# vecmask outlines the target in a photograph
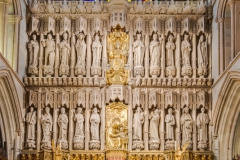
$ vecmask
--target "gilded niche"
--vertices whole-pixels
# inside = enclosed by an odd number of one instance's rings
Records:
[[[124,31],[124,29],[121,29],[120,26],[118,26],[114,29],[112,29],[112,32],[108,35],[107,39],[108,45],[107,47],[108,51],[108,55],[110,66],[110,70],[108,70],[106,75],[107,77],[107,82],[109,85],[114,84],[127,84],[127,81],[129,72],[125,70],[124,69],[125,63],[126,65],[128,51],[129,37]]]
[[[128,139],[128,122],[127,120],[128,106],[127,106],[121,102],[113,102],[106,107],[106,149],[109,150],[114,150],[118,149],[121,150],[125,150],[127,149]]]

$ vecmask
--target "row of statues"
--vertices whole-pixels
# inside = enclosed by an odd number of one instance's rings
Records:
[[[73,46],[70,45],[70,39],[68,33],[64,32],[62,36],[62,41],[57,44],[53,38],[52,34],[48,34],[46,39],[41,41],[41,43],[39,43],[35,34],[32,35],[32,40],[28,43],[29,57],[29,68],[28,73],[31,75],[38,75],[39,58],[40,44],[44,49],[44,75],[48,76],[52,76],[54,73],[54,67],[57,67],[58,63],[60,64],[59,68],[59,72],[60,76],[69,76],[69,72],[70,64],[74,62],[75,75],[82,75],[82,76],[86,74],[86,67],[87,45],[85,41],[85,36],[82,32],[76,35],[77,39]],[[165,48],[165,58],[166,76],[170,77],[174,77],[176,74],[176,61],[177,57],[176,52],[176,38],[171,34],[167,35],[167,40],[165,46],[163,46],[164,38],[155,33],[152,36],[149,46],[150,70],[150,76],[156,76],[160,75],[161,61],[164,57],[162,52]],[[191,62],[192,56],[192,51],[193,45],[188,34],[184,34],[183,37],[180,48],[181,48],[181,56],[182,76],[187,76],[187,77],[192,75],[192,66]],[[140,72],[144,72],[144,61],[145,57],[146,47],[143,41],[143,37],[140,33],[136,35],[136,40],[132,43],[133,53],[133,62],[134,70],[140,70]],[[96,34],[93,41],[91,45],[92,58],[91,67],[91,71],[92,75],[101,76],[101,66],[103,46],[99,35]],[[197,46],[197,62],[198,72],[199,76],[207,76],[208,58],[209,60],[208,54],[206,38],[204,35],[200,35],[199,40]],[[57,56],[56,51],[57,47],[59,51],[59,63]],[[70,63],[70,59],[75,59]],[[73,51],[74,55],[70,55]]]
[[[85,138],[84,125],[85,118],[81,107],[76,107],[78,108],[72,111],[73,115],[73,120],[75,123],[75,127],[73,141],[73,149],[84,149],[84,142]],[[51,140],[53,139],[52,135],[54,122],[49,107],[45,107],[44,113],[41,115],[40,124],[41,122],[42,134],[41,149],[51,149]],[[160,110],[156,107],[150,114],[148,118],[149,120],[149,141],[150,149],[159,149],[160,139]],[[132,123],[133,125],[133,149],[143,149],[143,126],[145,122],[145,115],[140,106],[137,108],[134,114]],[[182,110],[182,114],[180,120],[182,136],[182,145],[188,143],[188,148],[192,150],[192,145],[193,123],[193,119],[190,113],[190,109],[186,107]],[[197,124],[198,145],[198,149],[207,149],[208,139],[208,130],[209,116],[205,113],[205,109],[203,106],[200,113],[197,116],[196,124]],[[57,118],[58,132],[58,138],[57,142],[60,144],[62,149],[69,149],[68,143],[69,117],[64,107],[60,108],[60,113]],[[165,116],[164,120],[165,124],[165,149],[174,149],[176,137],[175,132],[175,128],[176,122],[175,117],[173,113],[173,109],[169,107],[168,112]],[[101,119],[96,107],[92,109],[92,113],[89,119],[90,125],[90,149],[100,149],[100,131],[99,133]],[[36,149],[35,139],[36,141],[35,133],[36,121],[37,123],[36,111],[34,111],[34,107],[30,107],[30,111],[26,114],[26,126],[27,130],[26,135],[26,148],[31,149]]]

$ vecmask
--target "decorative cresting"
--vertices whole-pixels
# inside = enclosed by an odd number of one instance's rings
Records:
[[[113,28],[112,31],[108,36],[107,40],[108,44],[108,54],[110,66],[110,70],[106,73],[107,82],[109,85],[114,84],[127,84],[127,81],[129,73],[128,71],[124,69],[124,67],[126,63],[126,59],[128,54],[129,36],[124,32],[125,28],[122,29],[118,24],[117,26],[114,30]]]
[[[125,160],[127,156],[128,140],[128,106],[121,102],[113,102],[106,106],[106,156],[107,160],[116,160],[114,159],[121,160]]]

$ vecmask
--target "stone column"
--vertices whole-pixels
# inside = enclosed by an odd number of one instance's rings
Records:
[[[1,36],[0,43],[0,51],[4,56],[5,58],[7,55],[7,42],[8,36],[7,38],[8,28],[8,11],[9,5],[11,1],[9,0],[0,0],[0,20],[1,18],[0,25],[0,38]]]
[[[87,72],[86,76],[89,77],[91,77],[90,73],[91,63],[91,54],[92,56],[91,47],[91,36],[90,29],[87,33],[87,60],[86,58],[87,63],[87,67],[85,68],[87,68]]]
[[[44,54],[42,53],[44,53],[44,49],[42,43],[44,41],[44,37],[43,33],[40,33],[40,47],[39,52],[40,50],[39,55],[39,77],[43,77],[43,58]]]
[[[197,112],[197,96],[196,92],[194,93],[193,94],[193,103],[192,112],[193,126],[193,139],[192,137],[193,145],[193,150],[197,150],[197,131],[196,126],[197,114],[196,110]]]
[[[102,105],[101,112],[101,125],[100,134],[101,146],[101,150],[104,150],[105,148],[105,111],[106,107],[105,102],[106,101],[105,98],[105,93],[106,89],[104,88],[102,88],[101,93],[102,100],[101,104],[102,102],[101,107]]]
[[[149,76],[149,35],[147,32],[145,35],[145,78],[148,78]]]
[[[59,105],[58,107],[59,103],[58,105],[57,100],[58,94],[57,96],[57,91],[54,91],[54,102],[52,108],[53,106],[53,136],[52,138],[57,145],[58,136],[57,138],[58,125],[57,124],[58,112],[59,108],[58,110]]]
[[[56,51],[55,56],[55,76],[53,77],[59,77],[58,70],[59,72],[58,68],[59,70],[59,56],[60,58],[59,53],[59,49],[58,44],[60,44],[60,37],[59,33],[56,33],[56,43],[55,47],[56,45],[55,53]]]
[[[181,96],[179,92],[176,96],[177,96],[177,104],[175,104],[176,118],[175,116],[176,120],[176,136],[177,146],[180,147],[181,141],[181,130],[180,117],[181,119],[180,114],[181,114],[180,107],[180,98]]]
[[[89,150],[90,134],[89,120],[90,116],[90,108],[89,103],[90,105],[89,100],[90,93],[89,92],[91,91],[87,90],[86,90],[86,103],[85,118],[85,150]]]
[[[107,31],[105,27],[103,30],[103,32],[102,45],[103,45],[102,60],[102,77],[105,77],[105,73],[107,69],[107,62],[108,64],[107,55]]]
[[[209,139],[208,142],[208,146],[210,151],[213,151],[213,147],[212,149],[213,145],[212,147],[213,141],[213,124],[212,126],[209,122],[208,127],[208,135]],[[214,119],[212,117],[212,103],[209,103],[208,110],[208,115],[210,120]],[[209,102],[212,102],[212,95],[211,91],[209,91],[208,96]]]
[[[176,48],[176,53],[175,51],[176,55],[175,53],[176,57],[176,60],[175,58],[177,71],[176,77],[179,78],[181,77],[181,48],[180,50],[181,42],[181,38],[180,33],[177,33]]]
[[[145,115],[144,126],[144,150],[148,150],[148,146],[149,134],[149,118],[148,120],[149,116],[149,112],[148,105],[149,107],[148,102],[149,104],[148,99],[148,91],[146,91],[145,94],[145,110],[144,117]]]
[[[36,148],[39,152],[40,149],[41,137],[41,109],[43,108],[42,104],[42,100],[41,96],[42,94],[41,89],[39,89],[38,94],[38,99],[37,114],[37,134],[36,138],[37,136],[36,143]]]
[[[192,39],[192,62],[193,76],[191,76],[195,79],[197,75],[197,68],[196,61],[197,49],[196,45],[197,46],[196,38],[196,34],[194,33],[193,32]]]
[[[160,142],[161,142],[160,146],[160,150],[164,150],[165,140],[165,109],[164,104],[165,106],[164,101],[164,95],[162,92],[160,96],[161,102],[161,111],[160,126]]]
[[[74,70],[76,59],[75,44],[76,42],[75,35],[76,34],[72,33],[71,42],[71,56],[70,71],[70,77],[74,77]]]
[[[166,41],[165,43],[166,39],[164,33],[163,34],[162,32],[161,37],[163,37],[161,47],[161,56],[160,54],[161,58],[161,78],[165,78],[165,61],[166,63],[165,58],[165,47],[166,43],[165,45]]]
[[[129,35],[130,39],[129,37],[129,53],[128,60],[130,75],[130,77],[133,77],[133,71],[134,73],[133,68],[133,53],[132,49],[133,39],[133,28],[130,28]]]
[[[219,43],[220,47],[219,61],[220,65],[219,65],[220,67],[218,72],[220,73],[218,73],[219,75],[224,71],[225,67],[225,65],[224,61],[225,63],[224,56],[224,19],[223,17],[219,20],[219,24],[217,25],[219,25],[220,35]]]
[[[208,46],[207,49],[208,54],[209,52],[208,67],[208,78],[211,79],[212,75],[212,35],[213,34],[209,33],[206,39],[206,42]]]
[[[128,150],[132,150],[132,135],[133,133],[132,128],[133,114],[132,107],[133,109],[132,102],[132,98],[133,100],[132,95],[133,97],[132,92],[132,88],[130,87],[128,88],[129,92],[129,100],[128,115]]]
[[[69,124],[68,129],[69,127],[69,133],[68,137],[69,139],[68,138],[69,144],[69,150],[72,150],[73,142],[73,130],[74,132],[73,123],[73,112],[74,108],[73,104],[74,98],[73,90],[71,88],[70,94],[69,113]]]
[[[235,40],[236,38],[235,31],[235,19],[236,21],[235,16],[235,9],[236,11],[235,4],[235,0],[229,0],[228,3],[229,7],[230,5],[231,11],[231,60],[233,60],[235,56],[236,53],[235,48],[235,42],[236,44]]]

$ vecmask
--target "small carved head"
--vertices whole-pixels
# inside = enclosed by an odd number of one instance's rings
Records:
[[[183,112],[188,114],[189,112],[189,108],[187,107],[186,106],[183,110]]]
[[[200,42],[203,42],[204,40],[204,36],[202,34],[200,37]]]
[[[62,107],[61,110],[61,114],[64,114],[65,112],[65,108]]]
[[[67,40],[68,36],[69,35],[65,32],[64,31],[63,36],[64,40]]]
[[[172,114],[172,108],[169,108],[168,111],[169,114]]]
[[[99,37],[97,33],[95,36],[95,41],[99,41]]]
[[[48,33],[47,38],[51,40],[52,39],[52,35],[50,33],[49,35]]]
[[[171,35],[169,35],[168,40],[170,42],[174,41],[173,40],[173,36]]]
[[[50,112],[50,108],[48,107],[47,108],[46,106],[45,111],[47,114]]]
[[[33,112],[34,110],[34,108],[32,106],[30,109],[30,112]]]
[[[205,108],[203,106],[201,109],[201,113],[204,113],[205,112]]]
[[[93,109],[93,113],[96,114],[97,114],[97,108],[95,106]]]
[[[78,107],[77,110],[78,113],[82,113],[82,108],[80,107]]]
[[[141,34],[139,32],[137,35],[137,40],[141,40]]]
[[[189,39],[189,35],[185,34],[184,35],[184,40],[188,40]]]
[[[34,34],[33,33],[32,37],[35,42],[36,39],[36,35]]]
[[[153,34],[153,40],[156,41],[157,39],[157,34],[155,34],[157,33]]]

